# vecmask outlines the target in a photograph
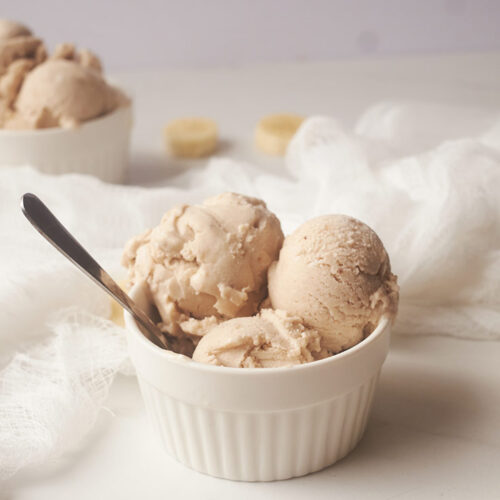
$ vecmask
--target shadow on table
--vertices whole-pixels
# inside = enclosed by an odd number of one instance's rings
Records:
[[[408,474],[417,477],[427,469],[449,460],[451,450],[455,445],[449,442],[459,438],[466,439],[476,432],[478,421],[474,417],[479,400],[474,388],[465,376],[459,376],[456,372],[447,374],[438,363],[407,363],[407,356],[393,360],[384,367],[375,399],[371,417],[365,435],[352,453],[334,465],[297,482],[297,488],[306,490],[309,481],[337,484],[351,484],[358,480],[368,484],[380,482],[380,476],[391,477],[398,474]]]
[[[169,184],[169,180],[191,169],[201,169],[210,161],[211,157],[195,159],[185,159],[172,157],[166,153],[137,153],[132,155],[130,162],[128,176],[126,182],[133,185],[164,185]],[[217,150],[214,156],[226,155],[232,151],[233,145],[230,141],[221,139]]]

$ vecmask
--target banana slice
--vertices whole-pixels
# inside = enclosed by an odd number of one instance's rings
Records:
[[[119,326],[123,327],[125,326],[124,322],[124,318],[123,309],[114,299],[110,298],[111,304],[111,311],[109,319]],[[126,280],[116,282],[122,289],[126,291]]]
[[[269,155],[284,155],[289,142],[303,121],[305,117],[291,114],[276,114],[264,117],[257,124],[255,132],[255,144],[257,149]]]
[[[171,122],[166,126],[164,131],[167,147],[171,154],[178,157],[191,158],[196,158],[210,155],[216,150],[218,139],[217,125],[214,121],[206,118],[181,118]]]

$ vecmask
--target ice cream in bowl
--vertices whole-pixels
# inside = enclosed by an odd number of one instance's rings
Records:
[[[308,221],[284,239],[279,221],[261,200],[228,192],[195,205],[182,205],[167,211],[158,226],[130,239],[122,256],[131,282],[131,296],[174,341],[170,350],[161,349],[145,338],[131,316],[125,315],[128,343],[149,417],[168,454],[199,472],[234,480],[269,481],[303,475],[331,465],[351,451],[360,440],[366,426],[380,370],[388,352],[390,328],[397,309],[398,289],[396,277],[391,273],[389,258],[377,234],[362,222],[344,215],[326,215]]]
[[[77,172],[95,175],[106,181],[120,182],[125,179],[131,123],[131,109],[130,100],[121,90],[107,82],[103,75],[102,65],[98,57],[89,50],[76,48],[72,43],[59,44],[50,55],[42,40],[34,36],[30,29],[19,23],[0,19],[0,165],[31,165],[49,173]]]

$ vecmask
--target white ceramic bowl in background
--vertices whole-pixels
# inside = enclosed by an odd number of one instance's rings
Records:
[[[44,172],[52,174],[73,173],[80,173],[93,175],[105,181],[119,183],[125,181],[129,155],[129,147],[132,122],[132,114],[131,105],[120,108],[105,116],[84,123],[73,129],[54,128],[35,130],[10,130],[0,129],[0,166],[31,165]]]
[[[359,344],[336,356],[312,363],[285,368],[230,368],[205,365],[157,347],[142,335],[132,317],[126,313],[125,318],[130,354],[135,367],[147,411],[159,438],[170,455],[191,468],[207,474],[232,480],[261,481],[279,480],[314,472],[332,464],[346,455],[355,447],[364,432],[380,370],[388,352],[391,323],[385,317],[373,333]],[[145,285],[137,284],[131,291],[132,297],[149,313],[152,309]]]

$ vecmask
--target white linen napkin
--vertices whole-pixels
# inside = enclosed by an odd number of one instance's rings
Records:
[[[482,111],[413,103],[383,103],[368,110],[360,119],[353,131],[348,131],[332,118],[316,117],[306,120],[290,145],[284,165],[289,175],[272,175],[264,169],[225,159],[212,159],[203,170],[189,170],[175,179],[175,187],[152,189],[108,185],[90,177],[75,175],[50,177],[28,167],[0,167],[0,367],[6,366],[0,374],[0,478],[5,478],[24,467],[52,459],[77,443],[94,424],[116,373],[128,365],[123,330],[104,319],[109,313],[109,298],[69,264],[35,232],[21,214],[18,198],[25,192],[35,192],[87,248],[116,278],[123,274],[119,264],[121,249],[128,238],[158,223],[163,213],[176,204],[198,202],[208,196],[230,190],[263,198],[282,221],[285,234],[310,217],[326,213],[346,213],[362,219],[376,230],[385,244],[401,286],[400,312],[394,331],[405,334],[437,334],[478,339],[500,339],[500,121],[495,114]]]

